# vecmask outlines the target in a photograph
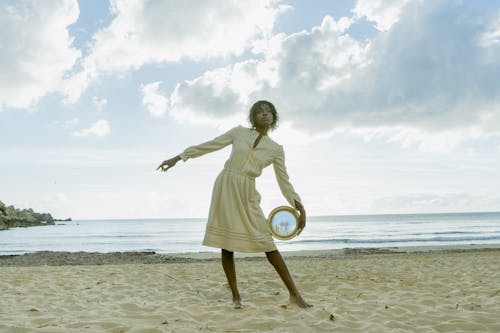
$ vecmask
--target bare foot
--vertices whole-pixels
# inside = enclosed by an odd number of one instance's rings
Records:
[[[233,303],[232,304],[234,309],[243,309],[245,306],[242,304],[240,299],[233,299]]]
[[[290,296],[289,300],[290,304],[295,304],[299,306],[301,308],[308,308],[313,307],[313,305],[306,302],[300,294],[298,295],[290,295]]]

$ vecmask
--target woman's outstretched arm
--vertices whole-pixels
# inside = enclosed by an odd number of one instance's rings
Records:
[[[157,170],[160,169],[165,172],[170,168],[174,166],[181,158],[184,162],[190,158],[193,158],[201,156],[205,154],[219,150],[227,146],[232,143],[235,135],[235,131],[240,127],[238,126],[233,128],[225,133],[217,137],[212,140],[205,142],[201,144],[189,147],[180,154],[174,157],[164,161],[158,166]]]

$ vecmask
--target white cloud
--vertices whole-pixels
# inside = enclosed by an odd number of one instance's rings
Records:
[[[66,121],[63,123],[63,126],[67,128],[75,126],[79,123],[79,119],[77,118],[73,118],[73,119]]]
[[[421,1],[419,0],[358,0],[353,11],[359,19],[360,18],[365,17],[367,20],[375,22],[377,30],[385,31],[389,30],[391,26],[399,20],[399,17],[405,5],[412,1]]]
[[[115,17],[108,27],[100,30],[93,36],[92,50],[82,63],[83,71],[74,76],[66,82],[67,103],[76,101],[91,81],[104,72],[121,72],[132,69],[137,69],[145,64],[178,61],[184,58],[198,60],[213,57],[226,57],[232,55],[239,55],[251,47],[253,43],[270,36],[277,15],[286,9],[273,0],[236,1],[218,0],[205,1],[187,0],[183,1],[165,0],[133,1],[111,0],[111,8]]]
[[[454,193],[444,193],[440,194],[432,193],[416,193],[397,196],[386,197],[378,198],[373,201],[373,207],[381,207],[389,212],[440,212],[451,212],[486,211],[491,211],[493,207],[497,207],[500,202],[500,198],[494,195],[482,194]]]
[[[91,125],[90,127],[82,129],[78,131],[73,132],[73,136],[74,135],[78,137],[83,137],[87,136],[92,135],[99,137],[103,137],[109,135],[111,131],[110,128],[109,123],[105,120],[98,120],[98,121]]]
[[[160,85],[162,82],[160,81],[141,85],[140,90],[143,97],[142,102],[151,115],[156,117],[161,116],[166,113],[168,104],[168,99],[164,96],[163,96],[159,90]]]
[[[205,122],[211,122],[215,119],[220,120],[242,112],[245,112],[252,93],[264,85],[272,82],[273,71],[260,61],[251,60],[211,71],[207,71],[202,76],[191,81],[185,81],[177,85],[170,97],[171,115],[181,122],[185,121],[194,123]]]
[[[482,35],[480,39],[481,43],[484,47],[496,46],[498,47],[500,44],[500,11],[497,11],[495,14],[493,19],[489,22],[488,29]],[[498,56],[498,54],[492,54],[493,57]],[[493,49],[498,50],[497,48]]]
[[[92,102],[94,106],[95,106],[98,111],[102,111],[107,105],[107,99],[105,98],[100,98],[96,96],[93,96],[92,98]]]
[[[66,129],[70,129],[73,128],[78,125],[79,121],[79,119],[75,117],[76,118],[74,118],[67,120],[60,120],[49,123],[48,127],[58,127]]]
[[[415,147],[422,151],[430,153],[443,153],[451,151],[457,146],[471,139],[486,139],[490,136],[482,132],[481,128],[477,127],[473,127],[460,129],[444,129],[440,131],[429,132],[423,129],[407,126],[379,126],[375,127],[345,127],[337,128],[334,133],[352,134],[362,138],[366,142],[370,142],[378,140],[389,142],[397,142],[404,148],[411,148]]]
[[[413,1],[406,4],[398,15],[399,21],[386,32],[382,32],[370,41],[358,40],[347,34],[350,21],[325,17],[321,25],[309,31],[280,37],[267,51],[265,59],[247,61],[211,71],[193,80],[180,83],[171,95],[171,114],[175,116],[190,114],[183,120],[195,119],[197,115],[207,119],[224,118],[247,109],[255,99],[268,99],[274,102],[284,119],[293,122],[295,127],[311,132],[353,129],[362,135],[372,132],[382,132],[381,139],[399,141],[406,145],[416,145],[423,150],[446,151],[467,140],[500,135],[500,123],[491,121],[500,117],[500,86],[497,81],[500,76],[500,44],[491,42],[485,46],[483,35],[491,31],[496,23],[458,2],[442,1]],[[249,83],[242,84],[249,89],[239,89],[239,82],[245,82],[247,77]]]
[[[190,114],[190,119],[196,119],[199,114],[207,118],[223,118],[236,112],[246,112],[250,104],[257,99],[268,99],[274,101],[277,106],[287,108],[296,102],[295,108],[306,108],[300,110],[308,110],[310,105],[321,103],[322,95],[342,80],[349,76],[352,69],[363,64],[363,56],[365,45],[343,34],[348,25],[342,20],[342,24],[327,15],[320,26],[315,28],[310,32],[300,32],[287,37],[283,35],[274,37],[272,48],[268,46],[266,60],[250,60],[207,72],[197,79],[178,84],[170,98],[173,116],[186,118],[185,114]]]
[[[74,23],[79,15],[79,9],[76,0],[53,0],[49,1],[3,1],[0,7],[0,24],[1,28],[0,37],[0,108],[28,108],[32,106],[42,97],[47,94],[58,90],[65,73],[71,69],[80,56],[80,52],[71,46],[73,41],[67,30],[68,26]]]

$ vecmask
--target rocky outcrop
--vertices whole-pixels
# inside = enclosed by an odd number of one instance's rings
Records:
[[[7,228],[7,227],[3,221],[2,217],[6,215],[6,207],[3,202],[0,201],[0,230],[8,229]]]
[[[68,222],[73,220],[71,218],[68,218],[64,219],[54,219],[54,221],[59,221]]]
[[[45,225],[51,225],[55,224],[54,220],[50,214],[46,213],[39,213],[35,212],[31,209],[18,209],[13,206],[7,206],[2,202],[0,200],[0,230],[4,230],[13,227],[27,227]]]
[[[0,215],[5,215],[6,213],[6,208],[5,204],[1,201],[0,202]]]

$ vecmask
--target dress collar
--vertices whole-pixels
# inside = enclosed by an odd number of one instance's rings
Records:
[[[258,134],[258,135],[262,134],[259,132],[254,128],[250,128],[250,130]],[[269,133],[262,135],[264,136],[268,136],[266,137],[270,136],[267,134]]]

